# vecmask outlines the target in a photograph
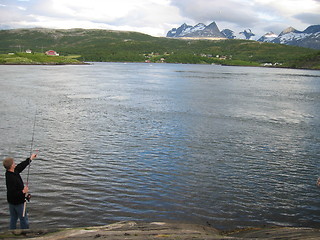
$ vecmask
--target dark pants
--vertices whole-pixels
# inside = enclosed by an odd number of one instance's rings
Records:
[[[23,215],[24,204],[14,205],[9,203],[10,219],[10,229],[16,229],[17,221],[19,218],[20,220],[20,228],[23,229],[28,229],[29,227],[28,219],[26,210],[24,218]]]

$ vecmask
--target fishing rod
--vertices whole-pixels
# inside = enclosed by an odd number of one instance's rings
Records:
[[[35,130],[36,122],[37,112],[37,108],[36,110],[34,119],[33,126],[32,137],[30,151],[30,157],[32,156],[33,150],[34,138]],[[29,177],[30,169],[31,161],[30,162],[28,166],[27,181],[27,185],[28,187]]]
[[[34,118],[32,134],[31,144],[30,151],[30,159],[31,157],[33,152],[34,137],[35,131],[36,122],[37,112],[37,108],[35,114]],[[31,196],[29,193],[26,193],[25,196],[26,201],[24,203],[23,215],[21,216],[25,217],[26,209],[26,204],[28,200],[29,203]],[[28,187],[29,182],[30,168],[31,162],[31,158],[29,163],[28,167],[27,178],[26,186]]]

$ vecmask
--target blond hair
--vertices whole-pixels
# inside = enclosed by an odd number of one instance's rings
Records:
[[[3,160],[3,165],[5,169],[9,170],[13,164],[14,163],[14,159],[10,157],[8,157]]]

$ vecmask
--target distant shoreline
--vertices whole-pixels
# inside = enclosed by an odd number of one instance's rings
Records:
[[[227,39],[223,40],[219,38],[198,39],[180,38],[153,37],[148,35],[135,32],[129,32],[83,29],[62,30],[56,29],[47,29],[39,31],[39,29],[22,29],[16,30],[0,31],[1,44],[0,64],[12,63],[25,64],[55,62],[75,62],[79,61],[102,62],[133,62],[203,64],[218,64],[230,66],[259,66],[263,65],[275,67],[286,67],[294,69],[316,69],[320,70],[319,59],[320,61],[320,52],[314,49],[278,44],[235,39]]]
[[[242,65],[222,64],[217,64],[197,63],[161,63],[153,62],[149,63],[141,62],[113,62],[109,61],[111,62],[88,62],[62,63],[49,63],[51,62],[45,63],[0,63],[0,65],[19,66],[19,65],[24,66],[53,66],[74,65],[91,65],[97,63],[131,63],[152,64],[182,64],[203,65],[209,65],[237,67],[257,67],[273,69],[282,69],[303,70],[308,70],[319,71],[319,69],[305,68],[296,68],[280,66],[265,66],[259,65],[261,66],[253,65]]]
[[[0,63],[0,65],[7,65],[18,66],[20,65],[27,66],[31,65],[29,66],[45,65],[90,65],[90,63],[82,62],[78,62],[80,63],[29,63],[31,64],[25,63]]]

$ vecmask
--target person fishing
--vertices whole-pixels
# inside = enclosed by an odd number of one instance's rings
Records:
[[[16,229],[17,224],[17,220],[20,219],[20,229],[29,229],[29,224],[27,214],[25,208],[25,202],[27,198],[30,198],[30,195],[28,195],[29,188],[28,187],[28,182],[26,186],[25,186],[21,177],[20,174],[31,162],[31,161],[38,156],[35,154],[31,154],[31,156],[17,165],[15,163],[14,159],[10,157],[3,159],[3,165],[6,170],[5,176],[6,180],[7,194],[7,200],[9,205],[10,219],[10,229]]]

